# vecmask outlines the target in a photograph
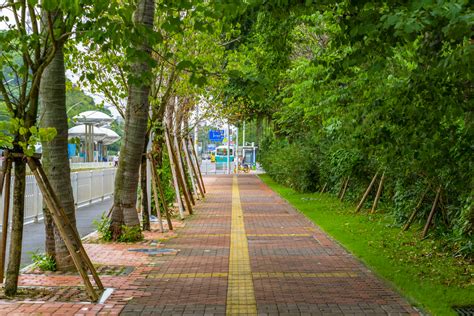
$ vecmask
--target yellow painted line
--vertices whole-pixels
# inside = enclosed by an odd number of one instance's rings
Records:
[[[248,245],[240,199],[237,177],[234,175],[232,190],[232,216],[230,248],[229,269],[227,297],[226,312],[227,315],[257,315],[257,308],[254,290],[249,256]]]

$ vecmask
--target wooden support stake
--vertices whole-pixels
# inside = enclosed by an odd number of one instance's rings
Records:
[[[186,158],[188,163],[188,166],[192,172],[193,175],[198,188],[202,198],[204,198],[204,191],[202,185],[200,181],[198,171],[197,173],[196,167],[193,162],[193,160],[189,152],[189,148],[185,139],[183,139],[183,145],[185,153]]]
[[[0,282],[3,283],[5,266],[6,252],[7,241],[9,221],[10,196],[11,180],[11,176],[12,162],[7,153],[3,168],[4,170],[2,178],[5,178],[2,181],[4,185],[4,189],[3,193],[4,203],[2,227],[2,235],[0,261]]]
[[[152,158],[151,160],[152,166],[152,170],[155,174],[155,178],[156,184],[158,188],[162,202],[169,229],[169,230],[173,230],[173,226],[171,220],[170,212],[169,211],[164,192],[160,177],[159,176],[156,172],[156,167],[155,162]]]
[[[62,221],[66,228],[69,228],[72,236],[78,248],[78,252],[81,254],[82,258],[89,269],[91,273],[96,284],[100,290],[104,289],[103,285],[96,271],[96,270],[82,244],[82,241],[79,236],[76,229],[71,223],[64,210],[47,177],[38,158],[31,159],[35,164],[45,184],[49,190],[51,196],[56,204],[58,212],[62,218]]]
[[[34,162],[34,163],[45,184],[47,189],[49,189],[50,195],[55,203],[59,214],[62,218],[63,225],[71,230],[71,235],[76,243],[77,247],[79,248],[78,251],[82,256],[92,275],[99,289],[103,290],[104,288],[102,283],[96,271],[96,270],[82,244],[82,241],[79,236],[75,228],[71,223],[64,210],[47,177],[43,169],[39,159],[29,159]]]
[[[197,168],[199,175],[202,186],[204,193],[206,193],[205,185],[204,184],[202,174],[199,165],[197,154],[195,148],[192,143],[190,139],[187,140],[191,143],[191,146],[193,154]]]
[[[413,222],[415,218],[415,217],[418,212],[427,193],[429,192],[430,186],[428,185],[424,192],[419,200],[407,222],[403,228],[403,231],[407,231]]]
[[[151,170],[152,182],[153,195],[155,203],[155,206],[157,210],[157,215],[161,232],[164,233],[164,229],[162,220],[161,213],[159,206],[159,202],[157,190],[156,179],[156,170]],[[148,153],[147,158],[149,159],[152,169],[153,169],[152,159],[153,159]]]
[[[198,178],[198,176],[195,172],[194,167],[191,160],[185,139],[184,137],[182,140],[182,145],[185,159],[190,176],[193,187],[193,190],[196,195],[197,199],[201,199],[199,194],[201,193],[201,196],[204,197],[202,193],[202,192]]]
[[[170,160],[170,167],[172,174],[173,185],[175,190],[175,193],[178,205],[179,214],[181,219],[184,219],[184,209],[183,202],[181,198],[180,186],[179,185],[177,173],[172,153],[171,146],[170,141],[169,143],[168,135],[166,127],[165,128],[164,132],[165,136],[165,142],[167,147],[169,160]]]
[[[5,159],[3,164],[2,166],[2,170],[0,172],[0,193],[4,192],[3,191],[3,188],[4,184],[5,176],[7,169],[7,159]]]
[[[178,136],[173,137],[173,138],[176,151],[175,151],[178,162],[178,168],[180,169],[180,173],[182,174],[184,188],[186,195],[187,193],[188,198],[193,206],[195,205],[195,202],[192,191],[189,187],[187,179],[187,173],[184,167],[182,156],[181,148],[180,144],[178,140]]]
[[[320,192],[320,193],[324,193],[327,185],[327,181],[322,188]]]
[[[82,243],[76,231],[70,222],[50,184],[38,159],[30,157],[27,157],[28,164],[36,179],[55,224],[68,250],[79,273],[83,279],[86,289],[91,300],[97,301],[98,297],[96,292],[90,281],[84,265],[89,269],[96,284],[100,291],[104,289],[103,285],[91,261],[82,245]],[[70,236],[74,239],[75,244],[71,241]]]
[[[423,230],[422,234],[422,238],[425,238],[428,231],[433,218],[436,210],[437,209],[437,205],[438,203],[441,190],[441,185],[440,185],[437,190],[434,202],[433,203],[431,210],[426,223]]]
[[[175,154],[171,144],[169,132],[167,128],[165,128],[165,133],[170,159],[173,158],[171,159],[175,162],[174,164],[175,168],[178,187],[178,191],[180,186],[181,187],[186,205],[188,211],[190,215],[193,213],[191,203],[188,197],[185,186],[184,185],[184,180],[181,173],[180,172],[179,166],[177,166],[177,158]],[[178,197],[180,196],[179,194]]]
[[[346,177],[343,177],[341,181],[341,184],[340,189],[338,193],[338,197],[339,199],[341,195],[343,190],[346,179]]]
[[[374,200],[370,214],[371,212],[371,214],[375,213],[375,211],[377,207],[381,194],[383,187],[385,176],[385,172],[382,173],[382,174],[378,188],[375,199]]]
[[[377,172],[372,179],[361,200],[360,201],[355,211],[355,213],[359,212],[363,205],[374,184],[377,178],[378,174],[378,172]]]
[[[349,176],[348,176],[344,184],[344,187],[340,197],[340,201],[342,202],[344,198],[348,185],[350,178]]]

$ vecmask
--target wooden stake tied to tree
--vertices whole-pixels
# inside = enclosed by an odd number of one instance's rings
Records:
[[[442,188],[441,185],[440,185],[437,190],[435,198],[430,212],[426,223],[423,230],[422,234],[422,238],[425,238],[435,214],[439,200],[441,193]]]
[[[77,232],[70,222],[67,216],[61,206],[54,191],[51,186],[43,170],[40,162],[37,157],[26,157],[22,154],[13,154],[21,157],[18,158],[26,159],[31,171],[33,173],[56,226],[57,227],[62,239],[63,239],[77,269],[84,282],[88,296],[93,301],[97,301],[99,297],[98,297],[97,293],[92,285],[87,273],[87,268],[91,273],[94,280],[99,290],[103,290],[104,288],[100,279],[93,265],[83,247]]]
[[[361,199],[355,211],[355,213],[359,212],[368,196],[377,178],[378,174],[378,172],[376,172],[364,194]]]
[[[206,191],[202,175],[201,171],[198,165],[198,159],[196,151],[194,146],[193,145],[190,139],[188,139],[188,143],[189,141],[191,144],[192,151],[194,158],[196,166],[197,172],[198,170],[200,180],[201,182],[202,188],[204,193],[206,193]]]
[[[159,192],[163,207],[165,216],[167,221],[169,230],[173,230],[172,222],[171,221],[171,217],[166,200],[160,178],[156,171],[156,165],[151,153],[148,153],[147,156],[151,164],[152,184],[153,188],[155,191],[157,187]],[[159,201],[157,195],[154,191],[155,200],[155,204],[157,209],[157,214],[161,213],[160,212],[159,205]]]
[[[413,222],[424,200],[426,195],[429,191],[430,190],[430,186],[428,185],[423,193],[420,198],[418,202],[408,220],[404,227],[403,226],[403,231],[407,231]]]
[[[372,214],[376,212],[375,211],[377,207],[382,191],[385,178],[385,172],[383,172],[380,181],[379,186],[377,191],[376,196],[373,203],[372,208],[370,213]]]
[[[344,184],[344,187],[340,196],[340,201],[343,201],[348,185],[349,184],[350,176],[348,176]]]
[[[187,208],[190,215],[193,213],[192,210],[191,202],[188,197],[184,183],[184,179],[182,173],[181,175],[180,169],[177,163],[177,159],[178,159],[174,151],[173,147],[171,143],[170,136],[168,128],[165,127],[165,136],[168,150],[170,159],[170,161],[175,162],[171,164],[172,168],[174,167],[175,172],[178,186],[178,190],[177,192],[179,193],[179,186],[183,192],[184,199],[186,204],[186,208]],[[177,198],[181,198],[178,194]]]

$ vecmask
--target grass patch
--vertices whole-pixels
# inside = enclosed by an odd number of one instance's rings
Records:
[[[339,242],[380,276],[392,283],[395,288],[416,305],[435,315],[456,315],[451,306],[458,306],[474,305],[474,266],[472,260],[452,256],[452,254],[443,252],[439,241],[428,239],[421,241],[419,227],[413,227],[409,232],[401,232],[400,228],[394,225],[394,221],[389,215],[383,214],[368,215],[363,213],[358,215],[353,214],[355,207],[348,203],[341,203],[338,199],[326,194],[314,193],[306,194],[300,193],[276,183],[267,175],[259,175],[262,180],[291,204]]]

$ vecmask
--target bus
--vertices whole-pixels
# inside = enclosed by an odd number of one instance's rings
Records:
[[[226,168],[228,159],[227,154],[227,150],[228,150],[227,146],[218,146],[215,151],[215,155],[216,169],[224,169]],[[233,149],[231,146],[230,151],[229,159],[231,163],[234,161]]]

